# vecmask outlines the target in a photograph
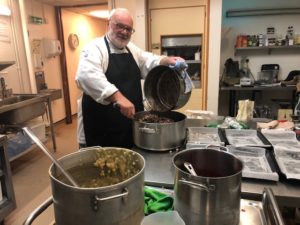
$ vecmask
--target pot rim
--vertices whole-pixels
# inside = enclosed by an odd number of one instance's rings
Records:
[[[168,111],[164,112],[154,111],[139,111],[134,114],[133,121],[136,122],[141,123],[139,124],[152,125],[157,125],[159,124],[161,126],[168,125],[184,121],[187,119],[186,115],[182,113],[175,111]],[[181,120],[167,123],[168,122],[162,123],[150,123],[138,121],[138,117],[137,119],[136,117],[142,114],[151,114],[149,113],[160,114],[173,114],[178,115],[184,117]]]
[[[96,190],[98,191],[110,189],[110,190],[114,190],[118,189],[123,186],[127,186],[125,185],[133,180],[138,179],[139,175],[144,173],[145,167],[145,160],[143,156],[139,153],[129,149],[117,147],[104,147],[96,146],[94,147],[89,147],[80,149],[79,151],[68,154],[58,159],[58,161],[62,160],[71,156],[79,154],[83,152],[99,150],[106,150],[110,149],[123,150],[133,152],[138,155],[138,156],[142,161],[143,165],[141,169],[138,173],[131,177],[119,183],[107,186],[91,188],[80,187],[76,187],[72,185],[67,184],[57,179],[52,173],[52,171],[54,167],[54,163],[51,164],[48,171],[50,178],[54,180],[56,182],[65,187],[70,188],[77,190],[81,190],[91,191]]]
[[[238,158],[234,155],[232,153],[220,150],[212,149],[213,148],[208,148],[202,147],[204,148],[198,147],[194,147],[196,148],[190,148],[182,150],[175,154],[172,159],[172,162],[175,168],[176,169],[185,175],[189,176],[189,177],[201,179],[205,179],[210,178],[208,179],[216,180],[233,177],[237,175],[242,173],[244,167],[244,163]],[[181,169],[176,165],[175,160],[178,156],[179,155],[189,151],[213,151],[223,153],[229,155],[239,162],[241,165],[241,169],[233,174],[226,176],[211,177],[205,176],[195,176]]]

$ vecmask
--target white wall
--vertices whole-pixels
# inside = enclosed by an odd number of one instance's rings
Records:
[[[5,5],[9,7],[11,11],[11,16],[0,16],[0,31],[1,29],[0,38],[0,61],[13,61],[14,64],[0,72],[0,77],[4,78],[7,84],[7,88],[12,89],[14,93],[31,93],[30,84],[28,78],[27,62],[24,49],[23,39],[21,31],[20,23],[17,22],[20,21],[18,4],[14,1],[10,0],[1,0],[0,4]]]
[[[253,8],[300,8],[300,0],[291,0],[284,2],[280,0],[254,0],[250,1],[244,0],[227,0],[223,2],[222,23],[222,27],[230,30],[222,39],[221,58],[221,71],[227,58],[232,58],[235,60],[241,60],[240,56],[234,57],[234,47],[237,35],[242,34],[266,34],[266,28],[271,26],[275,28],[275,33],[279,34],[285,37],[288,26],[293,25],[295,32],[300,33],[300,14],[292,15],[275,15],[259,16],[237,17],[226,18],[226,11],[230,9]],[[299,60],[299,52],[285,52],[273,51],[271,55],[265,54],[253,54],[249,53],[247,58],[249,58],[250,62],[249,66],[254,76],[256,77],[262,64],[275,63],[280,64],[279,79],[285,79],[287,75],[291,70],[300,69]]]
[[[32,58],[33,44],[33,40],[42,40],[43,38],[54,39],[58,39],[57,32],[55,14],[54,7],[49,5],[34,1],[24,0],[25,11],[26,19],[27,32],[29,41],[30,49]],[[62,84],[60,64],[60,60],[59,56],[48,58],[45,57],[42,46],[40,46],[41,55],[44,65],[42,68],[32,68],[33,72],[40,71],[44,71],[45,76],[45,80],[47,84],[49,89],[62,89]],[[56,122],[65,119],[65,114],[64,99],[62,98],[52,102],[53,121]],[[34,16],[38,17],[45,18],[46,23],[42,24],[33,24],[28,21],[28,16]],[[32,77],[32,90],[34,90],[35,81],[35,77]]]
[[[207,110],[214,112],[216,114],[218,114],[219,82],[219,80],[220,72],[219,74],[220,58],[220,53],[221,31],[221,18],[222,0],[210,0],[209,25],[209,42],[208,57],[208,93]]]

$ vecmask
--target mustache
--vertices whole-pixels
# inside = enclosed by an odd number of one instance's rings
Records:
[[[118,34],[117,37],[123,40],[127,41],[129,38],[129,36],[124,34]]]

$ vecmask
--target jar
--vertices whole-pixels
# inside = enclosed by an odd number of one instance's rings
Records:
[[[300,33],[296,33],[294,37],[294,44],[296,45],[300,45]]]

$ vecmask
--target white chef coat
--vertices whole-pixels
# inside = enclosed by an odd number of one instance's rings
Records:
[[[85,46],[80,55],[79,63],[75,79],[77,84],[78,88],[90,96],[97,102],[106,105],[110,103],[104,99],[106,99],[118,90],[115,85],[108,81],[105,75],[109,62],[109,54],[103,37],[97,38],[92,41]],[[163,56],[153,55],[155,54],[142,50],[131,42],[127,46],[141,71],[141,79],[145,78],[150,70],[156,66],[158,66],[160,61]],[[83,125],[82,108],[82,97],[81,95],[77,101],[78,107],[78,115],[77,138],[79,144],[86,144]],[[117,49],[107,38],[111,53],[112,54],[128,53],[127,49]]]

